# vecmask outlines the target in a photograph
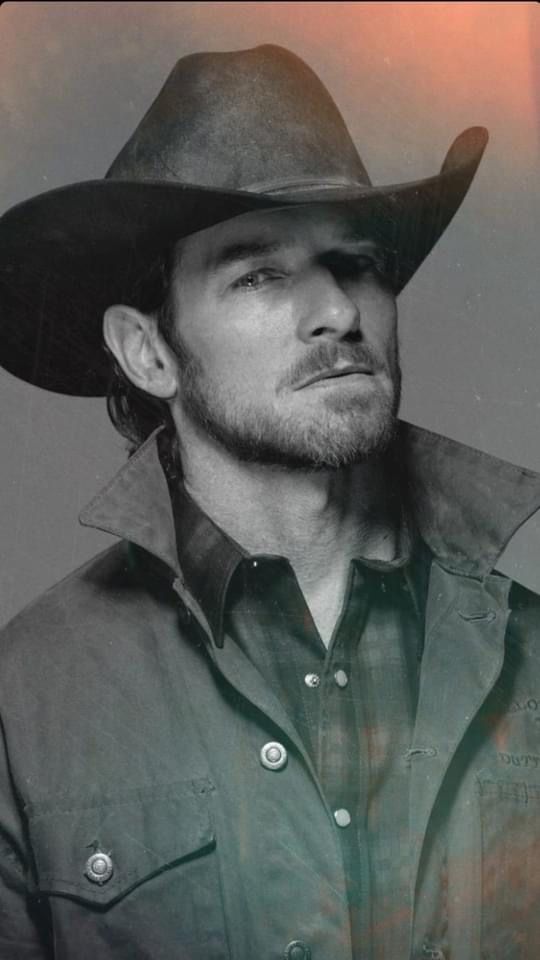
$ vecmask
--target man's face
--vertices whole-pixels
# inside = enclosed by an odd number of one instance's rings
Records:
[[[179,358],[180,388],[172,406],[181,441],[187,424],[208,436],[239,460],[304,468],[336,468],[357,462],[384,450],[392,436],[399,402],[400,377],[397,346],[395,300],[379,270],[381,256],[374,243],[360,234],[350,213],[329,206],[287,209],[248,214],[192,236],[182,242],[180,263],[173,282],[174,327],[172,336]]]

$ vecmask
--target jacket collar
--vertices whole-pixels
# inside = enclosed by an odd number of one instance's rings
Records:
[[[96,528],[126,540],[142,548],[164,563],[176,576],[180,576],[172,505],[167,482],[159,457],[157,439],[159,430],[151,434],[113,478],[90,502],[80,513],[79,520],[82,525]]]
[[[449,571],[481,579],[496,568],[509,576],[502,553],[513,535],[540,507],[540,475],[421,428],[401,422],[399,449],[407,479],[410,508],[419,533],[441,566]],[[159,459],[156,430],[136,452],[110,482],[80,514],[80,522],[134,543],[163,562],[175,577],[181,578],[173,513],[167,482]],[[540,583],[527,585],[540,592]]]
[[[509,575],[506,547],[519,529],[540,507],[540,474],[507,462],[450,439],[402,422],[402,448],[405,454],[410,506],[420,534],[440,564],[449,571],[482,579],[494,570]],[[532,588],[540,592],[540,580]]]

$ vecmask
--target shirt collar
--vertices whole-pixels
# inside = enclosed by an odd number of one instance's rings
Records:
[[[172,494],[173,509],[177,534],[178,558],[185,582],[195,599],[202,609],[211,627],[214,640],[218,646],[222,646],[225,611],[229,586],[236,571],[241,563],[247,559],[265,562],[282,558],[255,555],[251,555],[210,519],[180,483]],[[359,556],[353,562],[374,572],[384,574],[404,570],[418,610],[422,609],[424,593],[423,586],[416,575],[416,562],[411,566],[414,542],[414,535],[409,519],[402,509],[396,556],[391,560],[380,560]]]
[[[218,646],[222,645],[224,611],[228,587],[237,568],[247,553],[206,515],[180,483],[172,497],[177,537],[179,563],[187,586],[202,609],[212,629],[213,636]]]

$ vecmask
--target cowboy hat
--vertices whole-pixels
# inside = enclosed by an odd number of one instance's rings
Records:
[[[453,143],[438,175],[414,182],[374,188],[336,106],[322,82],[302,60],[281,47],[266,45],[246,51],[189,55],[179,60],[153,104],[102,180],[78,183],[44,193],[13,207],[0,220],[0,363],[12,374],[38,386],[61,393],[85,396],[105,395],[111,372],[101,333],[103,311],[115,302],[139,306],[147,270],[180,238],[247,212],[304,203],[345,203],[390,255],[391,282],[398,293],[425,259],[459,207],[471,183],[487,141],[487,132],[479,126],[466,130]]]

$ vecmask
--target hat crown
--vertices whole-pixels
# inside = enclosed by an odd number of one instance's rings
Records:
[[[371,184],[369,178],[338,109],[324,85],[303,60],[278,45],[263,45],[250,50],[189,55],[179,60],[150,108],[105,175],[110,179],[175,181],[226,190],[265,190],[274,184],[312,182]]]

